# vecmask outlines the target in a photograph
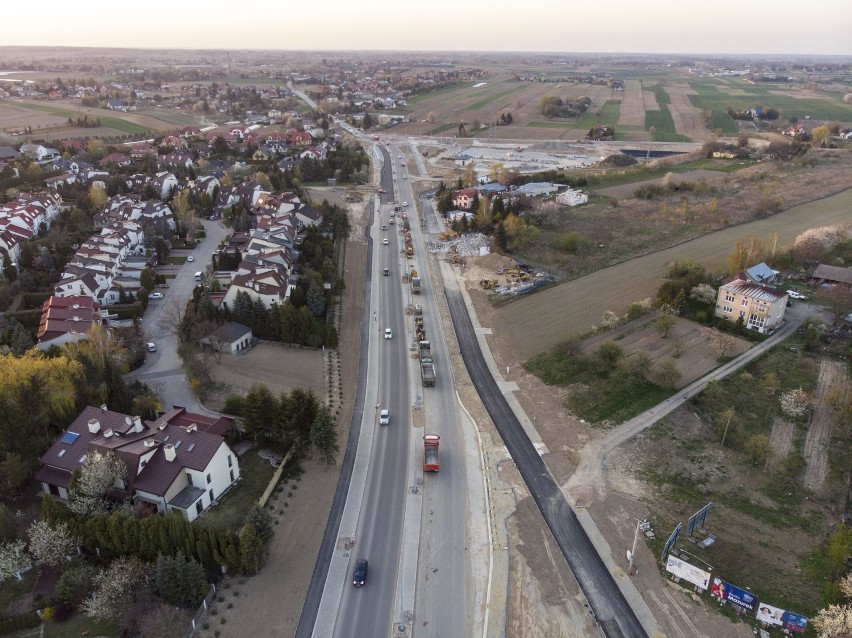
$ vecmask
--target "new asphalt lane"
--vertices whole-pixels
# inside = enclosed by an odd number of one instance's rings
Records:
[[[573,511],[503,395],[490,371],[480,350],[474,329],[461,294],[456,291],[446,290],[448,304],[464,362],[470,376],[489,414],[561,551],[565,557],[597,620],[605,634],[610,638],[646,638],[646,633],[586,534]]]

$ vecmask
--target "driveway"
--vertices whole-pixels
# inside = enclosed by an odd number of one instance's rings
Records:
[[[142,319],[143,340],[157,344],[157,352],[148,354],[145,363],[139,368],[125,375],[128,380],[137,379],[146,383],[158,394],[163,411],[177,404],[191,411],[202,413],[206,411],[198,401],[187,380],[177,350],[177,337],[159,326],[160,320],[168,307],[175,306],[183,308],[191,297],[195,284],[194,273],[207,267],[214,252],[222,240],[230,234],[230,230],[224,227],[217,221],[202,220],[207,235],[193,251],[187,251],[195,257],[195,262],[185,264],[177,269],[175,278],[167,280],[168,288],[159,288],[158,292],[164,292],[164,299],[149,301],[148,307]]]

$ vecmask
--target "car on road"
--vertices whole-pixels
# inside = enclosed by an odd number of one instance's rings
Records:
[[[368,561],[365,559],[357,559],[353,574],[353,586],[358,587],[365,585],[367,579],[368,569]]]
[[[789,297],[793,299],[802,300],[806,299],[805,295],[797,291],[793,290],[787,290],[786,292]]]
[[[387,225],[382,225],[381,228],[382,231],[387,231]]]
[[[389,245],[389,240],[386,238],[384,238],[383,241],[383,245]]]
[[[391,211],[390,213],[390,217],[392,218],[395,217],[396,213],[395,211]]]
[[[389,414],[389,410],[385,409],[380,411],[380,416],[379,421],[380,425],[388,425],[390,420]]]
[[[389,222],[389,224],[394,225],[392,224],[396,224],[395,223],[394,219],[390,219]]]
[[[383,275],[385,276],[389,276],[390,273],[389,268],[384,268],[383,271]]]
[[[155,292],[150,294],[148,298],[151,299],[163,299],[164,297],[163,293]]]
[[[194,262],[194,256],[190,255],[191,256],[188,256],[186,261],[190,263]]]
[[[378,192],[381,194],[385,194],[386,192],[387,191],[383,188],[380,188]]]
[[[404,208],[408,206],[408,202],[407,201],[403,201],[402,205]]]
[[[384,338],[387,339],[392,339],[392,331],[390,328],[386,328],[384,332]]]
[[[148,351],[151,352],[156,352],[157,350],[156,344],[152,342],[148,342],[146,345]]]

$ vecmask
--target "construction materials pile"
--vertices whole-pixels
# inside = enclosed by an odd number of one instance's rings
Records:
[[[429,252],[440,253],[455,253],[463,257],[477,257],[483,254],[481,249],[486,249],[486,252],[490,252],[490,240],[486,235],[479,233],[470,233],[455,237],[448,237],[447,239],[429,242],[428,246]],[[441,236],[447,236],[446,232]]]

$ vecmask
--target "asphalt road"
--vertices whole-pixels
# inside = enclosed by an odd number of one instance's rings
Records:
[[[203,220],[206,236],[193,250],[179,250],[174,253],[192,255],[195,261],[173,268],[174,279],[168,279],[168,288],[157,288],[156,292],[164,293],[164,299],[150,300],[141,322],[145,342],[155,342],[158,352],[148,353],[144,364],[127,375],[127,379],[138,379],[148,384],[157,393],[163,410],[168,410],[174,405],[179,405],[191,411],[204,413],[204,409],[197,400],[187,381],[177,349],[177,337],[161,325],[163,316],[178,309],[184,309],[197,283],[194,278],[194,272],[204,271],[210,263],[212,255],[224,238],[231,232],[215,221]]]
[[[500,391],[480,351],[473,327],[460,292],[446,290],[448,304],[466,368],[490,416],[556,541],[576,578],[605,634],[609,637],[643,638],[647,635],[610,574],[540,456],[524,432],[520,423]]]
[[[410,261],[422,276],[422,291],[420,295],[411,295],[411,301],[422,306],[427,339],[430,343],[436,370],[436,385],[431,388],[418,388],[417,392],[422,394],[425,420],[424,434],[440,435],[441,472],[424,476],[421,528],[413,632],[418,638],[470,636],[472,608],[470,580],[471,576],[470,555],[467,551],[467,524],[469,508],[465,461],[458,409],[448,351],[435,301],[435,291],[426,272],[425,233],[421,232],[420,223],[424,210],[418,210],[409,179],[400,179],[400,200],[409,202],[408,212],[415,254]],[[408,167],[400,167],[399,150],[393,147],[398,175],[409,174],[407,169],[417,169],[408,161]]]
[[[366,586],[359,588],[348,586],[343,589],[334,635],[341,637],[381,636],[389,634],[396,616],[395,598],[408,479],[408,453],[410,430],[410,413],[408,373],[408,355],[405,334],[400,266],[398,257],[402,238],[390,230],[381,232],[382,238],[388,237],[389,244],[375,246],[373,260],[377,277],[374,285],[379,286],[379,306],[375,308],[374,333],[379,351],[378,370],[368,370],[369,375],[378,375],[378,407],[374,409],[376,420],[380,409],[389,409],[391,419],[389,426],[379,426],[374,436],[366,485],[358,523],[357,542],[351,554],[350,573],[356,559],[365,557],[369,562],[369,576]],[[386,155],[381,184],[389,195],[394,191],[388,177],[389,159]],[[388,224],[390,205],[383,205],[375,225]],[[392,330],[393,338],[388,340],[382,336],[386,327]],[[379,274],[385,268],[389,268],[391,274],[386,277]]]

